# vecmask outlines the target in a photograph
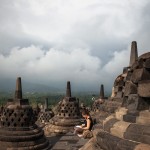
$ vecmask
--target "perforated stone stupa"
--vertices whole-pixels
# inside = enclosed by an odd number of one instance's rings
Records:
[[[104,92],[104,86],[105,85],[101,84],[100,89],[100,93],[99,98],[95,100],[92,106],[92,111],[96,112],[101,110],[100,109],[101,106],[104,102],[106,98],[105,99]]]
[[[52,133],[66,133],[71,130],[72,130],[74,126],[79,124],[80,122],[80,117],[81,117],[80,113],[79,104],[79,100],[74,97],[71,96],[71,86],[69,80],[67,83],[66,96],[59,104],[58,113],[50,120],[50,124],[47,125],[44,130],[46,135],[48,135]]]
[[[92,150],[98,149],[109,150],[149,150],[150,148],[150,52],[144,54],[137,58],[136,57],[137,49],[136,42],[131,42],[135,45],[133,50],[135,50],[130,54],[133,55],[131,58],[130,64],[127,73],[125,85],[124,92],[122,107],[118,108],[115,113],[105,119],[103,123],[103,129],[94,131],[94,138],[81,149],[83,150],[87,150],[85,149]],[[93,145],[97,145],[97,149],[95,146]]]
[[[45,99],[45,104],[44,109],[41,109],[40,113],[39,111],[38,119],[37,123],[40,124],[45,124],[49,123],[50,119],[54,116],[54,114],[52,110],[48,108],[48,98]]]
[[[35,123],[35,119],[33,114],[33,110],[29,103],[28,99],[24,99],[22,98],[22,94],[21,77],[17,78],[16,86],[15,97],[14,99],[10,99],[4,107],[0,122],[0,149],[3,150],[9,150],[7,149],[14,150],[49,150],[50,148],[49,142],[44,135],[44,133],[42,129],[38,127]]]

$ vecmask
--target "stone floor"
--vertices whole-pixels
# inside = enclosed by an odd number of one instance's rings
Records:
[[[79,148],[80,148],[90,139],[85,139],[81,138],[76,135],[74,135],[74,134],[70,132],[64,135],[51,136],[47,137],[49,140],[51,144],[52,145],[51,150],[79,150]]]

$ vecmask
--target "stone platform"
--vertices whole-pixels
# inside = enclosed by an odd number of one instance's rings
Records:
[[[52,144],[51,150],[79,150],[79,148],[80,148],[88,141],[90,140],[88,139],[84,139],[77,136],[70,132],[67,133],[62,135],[51,136],[47,137],[49,139],[51,146]]]

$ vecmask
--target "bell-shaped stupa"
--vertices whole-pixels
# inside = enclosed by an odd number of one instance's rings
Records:
[[[52,133],[66,133],[73,129],[74,126],[79,124],[80,122],[81,115],[80,114],[79,104],[79,100],[74,97],[71,96],[71,86],[69,80],[67,83],[66,94],[66,96],[64,98],[59,104],[58,113],[51,119],[49,124],[46,126],[44,130],[46,135],[48,135]]]
[[[49,142],[45,136],[44,131],[35,124],[35,117],[33,113],[33,110],[29,103],[28,99],[24,99],[22,98],[22,94],[21,77],[17,78],[16,86],[15,97],[14,99],[10,99],[4,107],[0,122],[0,145],[1,145],[0,149],[3,150],[9,150],[7,149],[16,150],[28,150],[26,149],[35,150],[49,150],[50,148]]]

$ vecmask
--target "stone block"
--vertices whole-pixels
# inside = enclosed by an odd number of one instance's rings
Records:
[[[150,137],[146,135],[142,135],[137,132],[138,133],[135,133],[131,132],[133,133],[128,132],[126,133],[125,134],[125,138],[131,140],[143,143],[148,144],[150,144]]]
[[[134,148],[138,143],[133,141],[129,141],[125,139],[124,139],[114,136],[107,132],[101,131],[100,130],[96,137],[97,144],[98,143],[101,147],[102,149],[107,150],[133,150]]]
[[[119,90],[119,87],[117,86],[114,87],[114,91],[116,94]]]
[[[130,110],[137,110],[138,107],[139,97],[137,94],[130,94],[128,97],[127,104],[127,108]]]
[[[148,144],[150,144],[150,134],[148,133],[150,130],[150,126],[146,125],[141,125],[137,123],[133,123],[135,124],[130,124],[130,125],[127,129],[124,135],[124,138],[127,139],[143,143]]]
[[[129,127],[130,123],[122,121],[117,121],[119,122],[116,122],[110,130],[110,133],[115,136],[122,138],[124,138],[124,133],[125,133],[127,128]]]
[[[124,85],[125,84],[123,80],[120,80],[118,83],[119,88],[120,87],[123,87]]]
[[[118,98],[122,98],[123,96],[123,92],[122,91],[118,91],[116,97]]]
[[[135,148],[134,150],[150,150],[150,145],[141,143],[142,144],[138,144]]]
[[[126,78],[126,81],[129,81],[131,79],[132,71],[128,71]]]
[[[137,94],[137,85],[131,82],[132,81],[127,81],[125,85],[124,94],[124,96],[128,96],[130,94]]]
[[[115,115],[116,119],[121,120],[123,120],[123,116],[127,114],[127,109],[126,109],[123,107],[120,108],[120,109],[115,112]]]
[[[123,121],[134,123],[136,123],[136,116],[128,115],[129,114],[123,116]]]
[[[137,61],[132,65],[131,69],[134,69],[132,70],[138,69],[139,65],[139,62]]]
[[[150,52],[146,52],[148,53],[145,53],[139,57],[139,61],[141,59],[146,59],[150,58]]]
[[[144,125],[149,125],[150,127],[150,119],[146,117],[137,117],[136,119],[136,123]]]
[[[140,81],[138,85],[138,92],[139,96],[144,97],[150,97],[150,80],[146,80],[144,81]]]
[[[113,118],[103,124],[103,127],[105,131],[110,132],[110,130],[116,122],[117,122],[119,121],[115,118]]]
[[[150,73],[144,68],[140,68],[142,69],[137,69],[133,71],[133,73],[131,77],[131,81],[134,83],[137,83],[142,80],[150,80]]]
[[[144,67],[148,69],[150,69],[150,58],[146,60],[144,64]]]
[[[127,104],[126,108],[127,107],[129,111],[141,110],[145,110],[148,109],[149,106],[148,105],[144,98],[141,97],[137,94],[130,94],[128,97],[127,103],[126,106]]]
[[[139,117],[143,117],[150,118],[150,111],[148,110],[144,110],[146,111],[141,111],[140,110]]]
[[[122,105],[120,106],[124,107],[128,106],[127,105],[128,96],[125,96],[124,94]]]

